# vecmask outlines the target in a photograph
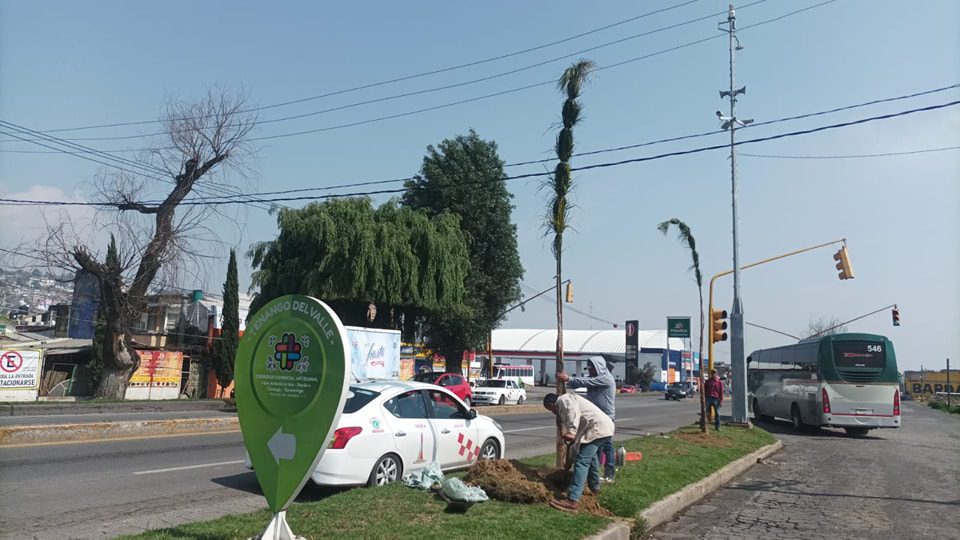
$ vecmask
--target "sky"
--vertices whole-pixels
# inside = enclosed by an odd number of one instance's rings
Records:
[[[551,157],[563,98],[552,83],[571,62],[586,57],[601,66],[583,91],[584,121],[574,130],[578,151],[602,150],[720,129],[714,111],[729,109],[717,92],[729,86],[727,37],[717,29],[726,4],[712,1],[585,2],[283,2],[18,2],[1,0],[0,11],[0,119],[40,131],[157,119],[170,99],[192,101],[214,88],[245,92],[252,106],[268,106],[506,55],[477,65],[259,111],[260,121],[317,112],[296,120],[261,123],[252,138],[320,129],[314,133],[259,140],[250,178],[224,178],[251,193],[405,177],[416,174],[427,146],[473,129],[495,143],[507,164]],[[838,280],[830,246],[744,271],[741,280],[745,320],[798,336],[819,317],[851,319],[894,303],[900,307],[902,326],[893,328],[889,309],[850,324],[848,330],[885,334],[894,341],[901,369],[938,368],[960,350],[960,150],[877,157],[841,157],[960,147],[960,106],[738,147],[739,250],[742,264],[845,237],[856,279]],[[574,231],[567,238],[563,277],[574,280],[575,308],[597,318],[566,312],[566,328],[601,329],[635,318],[644,329],[664,328],[667,315],[697,316],[698,298],[685,247],[655,230],[658,222],[675,217],[687,222],[696,238],[705,278],[732,268],[731,195],[728,150],[716,150],[576,172]],[[952,1],[766,1],[738,6],[737,86],[746,85],[736,116],[759,123],[960,84],[960,3]],[[25,153],[48,149],[6,137],[0,145],[0,198],[87,201],[99,165],[62,153]],[[219,236],[208,261],[183,287],[220,292],[229,246],[242,251],[277,234],[275,218],[260,208],[229,207],[208,224]],[[555,266],[542,227],[546,196],[535,179],[510,180],[525,286],[538,291],[551,286]],[[738,140],[765,137],[957,101],[960,89],[954,88],[922,96],[740,130]],[[11,249],[42,236],[45,224],[61,219],[59,209],[0,206],[0,248]],[[75,142],[112,153],[152,145],[156,123],[52,133],[64,137],[146,137]],[[573,167],[631,159],[730,142],[727,133],[575,158]],[[552,304],[535,300],[505,320],[506,328],[549,328],[555,324]],[[747,326],[747,351],[794,342],[783,335]],[[730,308],[733,280],[720,277],[715,292],[716,306]],[[510,175],[547,171],[549,164],[507,168]],[[80,223],[93,217],[92,209],[79,207],[68,214]],[[84,232],[92,243],[103,246],[103,229]],[[241,287],[249,285],[249,263],[242,260]],[[717,361],[729,358],[727,343],[717,346]],[[421,112],[416,111],[499,93],[495,96]],[[400,98],[394,95],[457,86]],[[381,98],[379,102],[318,112]]]

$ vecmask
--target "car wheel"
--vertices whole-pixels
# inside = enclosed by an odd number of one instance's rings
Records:
[[[847,435],[855,437],[863,437],[867,435],[869,431],[869,428],[861,427],[846,427],[845,430]]]
[[[803,425],[799,409],[799,407],[794,403],[791,408],[791,420],[792,426],[794,431],[799,432],[803,430]]]
[[[760,421],[769,421],[773,418],[767,415],[764,415],[761,411],[758,400],[755,398],[753,401],[753,411],[755,420]]]
[[[517,401],[517,405],[522,405],[524,402],[524,398],[523,396],[519,396]]]
[[[490,438],[485,441],[481,448],[478,458],[482,460],[496,460],[500,459],[500,450],[498,442],[494,439]]]
[[[399,457],[394,454],[386,454],[379,459],[372,469],[367,485],[371,487],[382,486],[397,481],[401,478],[403,466]]]
[[[505,405],[506,400],[505,396],[501,394],[498,401],[498,405]]]

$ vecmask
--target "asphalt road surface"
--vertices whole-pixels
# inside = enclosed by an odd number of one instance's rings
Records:
[[[0,538],[103,538],[265,508],[255,475],[243,467],[243,446],[239,432],[204,435],[158,437],[130,440],[44,445],[0,449]],[[651,397],[625,397],[617,400],[618,439],[668,431],[697,420],[698,401],[673,402]],[[508,415],[497,417],[506,433],[507,457],[517,458],[553,452],[554,417],[545,411],[537,414]],[[326,497],[333,491],[308,484],[297,500],[310,501]]]
[[[760,424],[783,441],[785,448],[679,515],[677,519],[655,530],[651,536],[658,539],[710,538],[715,539],[743,538],[816,539],[854,538],[859,539],[960,538],[960,418],[913,403],[903,403],[903,427],[897,430],[875,430],[867,438],[850,438],[839,430],[827,429],[806,433],[793,433],[785,423]]]

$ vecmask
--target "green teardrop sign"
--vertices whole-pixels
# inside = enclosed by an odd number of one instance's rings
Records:
[[[320,460],[339,419],[347,393],[349,382],[347,333],[336,314],[324,303],[314,298],[298,295],[287,295],[269,302],[250,319],[238,349],[235,370],[235,394],[239,421],[245,446],[270,509],[276,512],[286,509],[295,498]]]

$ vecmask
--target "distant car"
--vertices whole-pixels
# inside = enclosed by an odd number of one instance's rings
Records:
[[[415,375],[414,381],[423,383],[432,384],[443,387],[457,395],[468,407],[472,405],[472,389],[469,383],[460,375],[454,373],[432,372],[427,372]]]
[[[352,385],[331,442],[310,477],[318,485],[350,486],[359,485],[378,486],[399,480],[406,474],[424,468],[435,458],[444,471],[467,468],[480,459],[499,460],[505,453],[505,441],[501,426],[491,418],[478,414],[447,389],[411,381],[378,381],[360,383]],[[245,466],[252,468],[248,455]]]
[[[666,383],[660,382],[651,382],[649,386],[648,391],[656,392],[661,391],[665,391],[666,387]]]
[[[901,394],[901,400],[904,401],[912,401],[913,399],[911,395],[909,393],[905,392]]]
[[[588,393],[586,387],[578,387],[574,389],[574,392],[578,394],[585,395]]]
[[[493,404],[504,405],[508,403],[523,404],[527,397],[525,389],[520,387],[515,380],[495,379],[484,380],[478,381],[472,395],[474,404]]]
[[[691,396],[696,393],[692,384],[688,382],[684,382],[682,383],[679,382],[675,383],[670,383],[666,388],[664,397],[666,401],[671,399],[678,400]]]
[[[619,393],[637,393],[639,390],[636,386],[632,385],[622,385],[624,386],[620,387]]]

